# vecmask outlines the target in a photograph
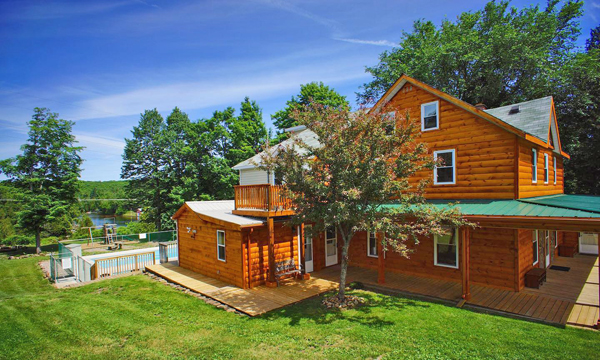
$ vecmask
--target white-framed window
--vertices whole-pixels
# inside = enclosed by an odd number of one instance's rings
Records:
[[[544,183],[547,184],[549,183],[549,159],[548,154],[544,154]]]
[[[367,256],[372,257],[378,257],[378,246],[376,233],[372,232],[367,232]]]
[[[395,132],[396,128],[396,115],[395,111],[390,111],[392,112],[383,113],[382,118],[385,128],[386,135],[391,135]]]
[[[555,185],[557,182],[557,162],[556,157],[553,157],[553,181]]]
[[[217,230],[217,256],[218,260],[225,262],[226,261],[225,240],[225,231],[221,230]]]
[[[453,149],[446,150],[434,151],[434,161],[441,159],[441,163],[436,165],[434,169],[434,184],[438,185],[445,184],[455,184],[456,180],[455,150]]]
[[[536,149],[532,149],[532,183],[537,183],[537,151]]]
[[[333,256],[337,255],[337,229],[335,226],[331,225],[326,227],[325,233],[326,239],[326,256]]]
[[[434,235],[434,264],[438,266],[454,268],[458,268],[458,244],[457,231],[454,229],[448,231],[448,233],[444,235]]]
[[[427,103],[421,105],[421,130],[426,131],[439,129],[439,104],[438,100],[433,102]]]
[[[539,260],[539,256],[538,237],[538,233],[537,229],[532,231],[533,235],[533,240],[532,244],[533,248],[532,247],[533,255],[533,263],[531,264],[535,265],[538,264]]]

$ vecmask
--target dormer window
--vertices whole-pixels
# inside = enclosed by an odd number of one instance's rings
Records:
[[[426,131],[439,129],[439,102],[437,101],[427,103],[421,105],[421,127],[422,131]]]
[[[556,157],[553,157],[553,170],[554,184],[558,183],[557,182],[557,162]]]

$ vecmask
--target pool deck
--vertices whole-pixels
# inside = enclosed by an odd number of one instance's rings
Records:
[[[214,279],[180,267],[173,263],[166,263],[147,266],[146,270],[169,281],[177,284],[227,305],[250,316],[255,316],[305,300],[337,288],[338,284],[336,282],[318,278],[303,280],[290,279],[280,282],[280,286],[275,288],[260,286],[250,289],[242,289],[233,285]]]

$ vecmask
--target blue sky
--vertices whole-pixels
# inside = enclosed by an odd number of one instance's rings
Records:
[[[363,67],[376,64],[380,53],[397,43],[403,30],[410,30],[414,19],[425,18],[438,24],[445,18],[454,19],[460,12],[480,9],[486,1],[465,1],[455,2],[431,0],[371,1],[320,1],[256,0],[179,1],[158,0],[51,1],[0,1],[0,159],[15,156],[26,139],[27,123],[35,106],[51,108],[63,118],[75,121],[74,132],[81,146],[85,146],[82,179],[87,180],[113,180],[119,178],[124,141],[144,110],[156,107],[165,116],[177,105],[194,120],[211,115],[214,110],[232,106],[238,108],[245,95],[257,101],[263,109],[265,124],[272,126],[270,115],[284,107],[287,100],[299,91],[299,85],[313,81],[323,81],[354,102],[356,90],[369,79]],[[586,2],[582,26],[581,46],[600,19],[600,0]],[[512,1],[516,7],[537,3],[532,1]]]

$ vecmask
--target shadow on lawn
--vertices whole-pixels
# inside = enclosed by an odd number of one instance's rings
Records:
[[[399,312],[411,307],[427,308],[430,306],[419,301],[408,298],[384,295],[382,296],[376,293],[368,291],[356,291],[354,290],[347,293],[365,299],[365,303],[351,310],[342,310],[334,308],[328,310],[322,303],[323,299],[330,296],[336,296],[337,293],[330,292],[301,302],[297,304],[289,306],[270,312],[256,318],[259,319],[274,320],[289,319],[289,325],[295,326],[300,324],[301,321],[311,321],[317,324],[328,324],[342,320],[357,323],[361,325],[380,327],[394,325],[394,322],[384,319],[382,314],[378,310],[392,311]]]
[[[0,253],[0,256],[19,256],[24,255],[35,254],[36,250],[35,246],[30,246],[22,248]],[[49,254],[52,252],[58,252],[58,244],[49,244],[47,245],[42,245],[41,247],[42,253]]]

